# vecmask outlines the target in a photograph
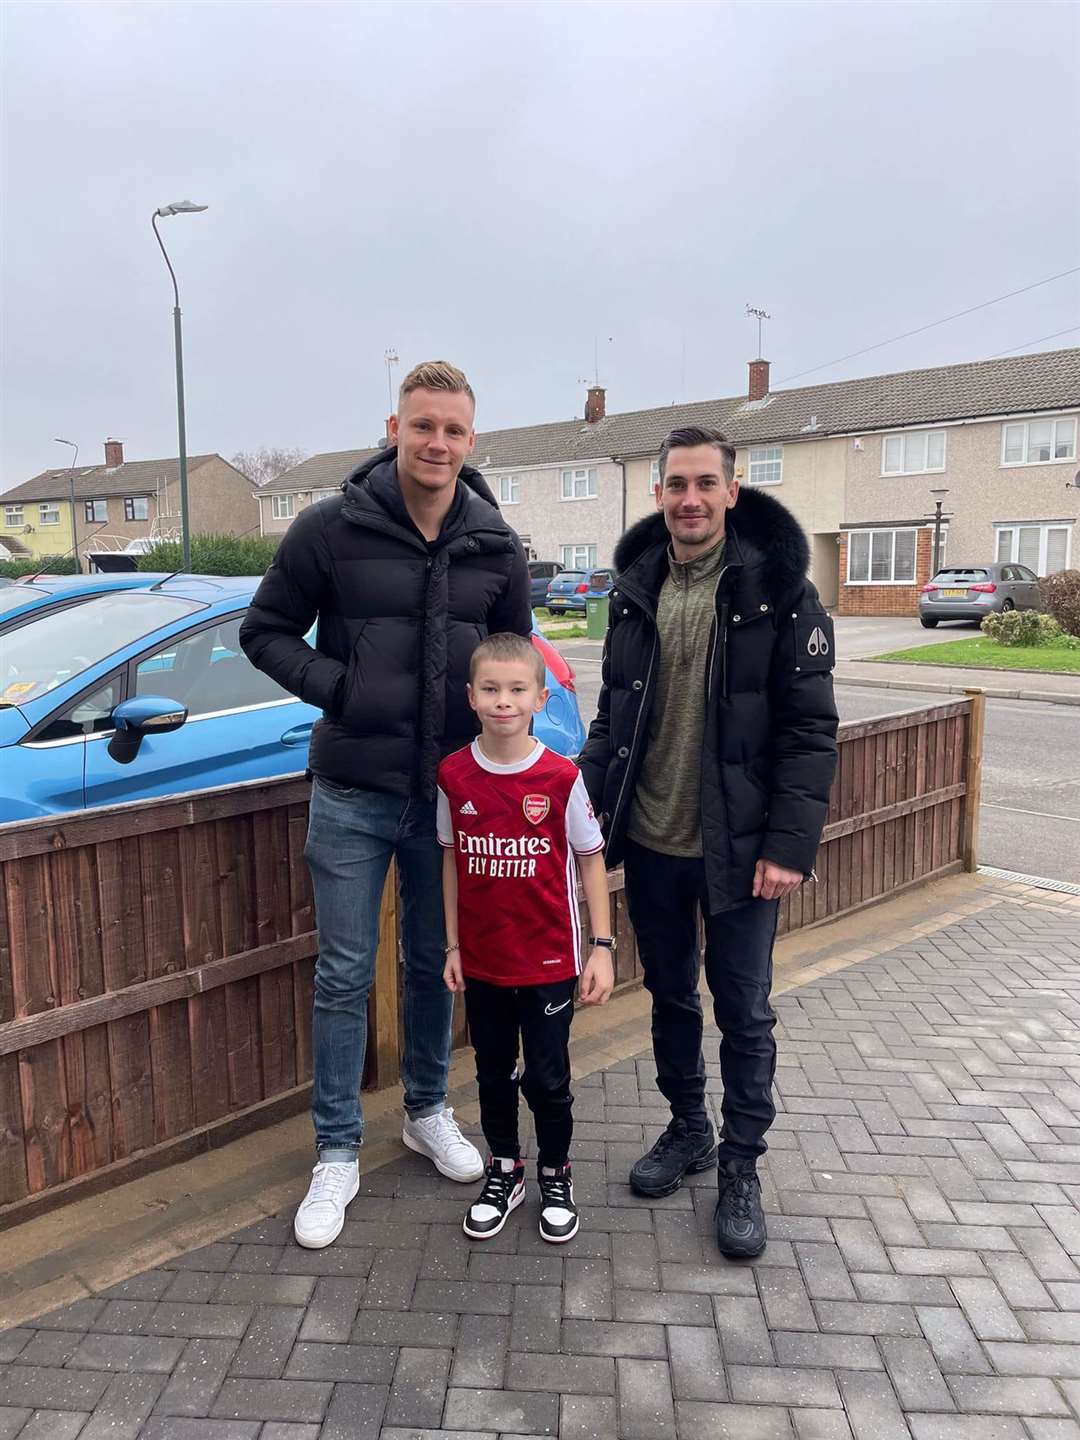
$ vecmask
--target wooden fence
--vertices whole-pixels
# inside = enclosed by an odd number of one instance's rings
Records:
[[[311,1076],[310,1021],[317,940],[310,883],[303,859],[308,787],[301,778],[289,777],[0,827],[0,1225],[86,1188],[197,1152],[305,1105]],[[839,768],[817,865],[817,879],[784,902],[780,925],[785,931],[821,922],[963,865],[974,868],[984,698],[972,698],[841,727]],[[368,1088],[396,1082],[400,1049],[397,896],[388,884],[369,1020]],[[619,871],[608,877],[617,936],[617,982],[634,983],[640,972]],[[459,1014],[454,1041],[465,1039]]]

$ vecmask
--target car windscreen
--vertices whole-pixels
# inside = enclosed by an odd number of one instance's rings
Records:
[[[985,580],[989,578],[987,570],[978,568],[953,568],[940,571],[932,578],[935,584],[966,584]]]
[[[75,606],[51,610],[0,637],[0,706],[18,705],[36,699],[130,644],[168,624],[207,607],[203,604],[178,597],[138,590],[99,596]]]
[[[558,584],[566,583],[578,583],[586,580],[585,572],[561,571],[555,579]]]
[[[0,589],[0,617],[28,604],[43,593],[38,589],[29,586],[17,585],[12,585]]]

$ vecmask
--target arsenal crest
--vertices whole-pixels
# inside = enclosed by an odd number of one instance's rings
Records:
[[[533,825],[538,825],[548,816],[550,809],[550,799],[547,795],[528,794],[523,797],[523,811],[526,819]]]

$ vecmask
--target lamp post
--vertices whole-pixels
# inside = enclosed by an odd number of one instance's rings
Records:
[[[949,492],[947,488],[930,489],[930,494],[935,498],[933,556],[933,565],[932,576],[937,574],[940,567],[940,542],[941,536],[943,499]]]
[[[76,464],[79,447],[77,443],[58,437],[54,437],[54,443],[59,443],[72,448],[74,452],[69,471],[69,497],[71,512],[73,547],[73,556],[76,566],[76,573],[81,574],[81,563],[79,553],[77,535],[77,524],[75,503],[74,471]]]
[[[170,274],[174,289],[174,332],[179,444],[179,466],[182,543],[182,569],[189,572],[191,564],[187,474],[186,433],[183,374],[181,314],[176,276],[157,227],[157,218],[205,211],[209,207],[185,200],[161,207],[152,215],[152,227]]]

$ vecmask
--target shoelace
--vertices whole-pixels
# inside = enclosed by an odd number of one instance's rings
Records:
[[[446,1108],[431,1117],[433,1137],[435,1142],[445,1147],[453,1145],[463,1145],[467,1144],[453,1115],[453,1108]]]
[[[549,1176],[541,1174],[539,1180],[544,1206],[557,1206],[564,1209],[568,1209],[572,1206],[571,1187],[571,1178],[567,1175],[559,1175]]]
[[[737,1175],[729,1184],[725,1192],[725,1198],[735,1218],[739,1220],[749,1219],[755,1186],[755,1180],[746,1175]]]
[[[669,1124],[658,1138],[652,1149],[653,1155],[659,1160],[674,1144],[686,1141],[688,1134],[685,1125],[681,1120]]]
[[[327,1162],[318,1164],[313,1169],[313,1179],[307,1197],[307,1204],[330,1202],[336,1205],[341,1194],[348,1185],[351,1178],[350,1166],[343,1163]]]
[[[499,1168],[489,1168],[484,1185],[476,1203],[487,1204],[500,1209],[506,1202],[515,1184],[515,1171],[506,1172]]]

